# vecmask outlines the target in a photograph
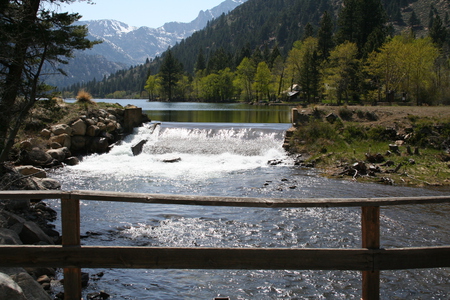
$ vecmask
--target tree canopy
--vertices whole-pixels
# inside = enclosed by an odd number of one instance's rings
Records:
[[[75,0],[29,0],[15,1],[1,1],[0,12],[0,40],[2,44],[0,52],[0,162],[6,161],[20,125],[36,101],[48,92],[48,87],[44,84],[43,71],[45,65],[53,67],[61,63],[67,63],[66,58],[71,57],[74,50],[80,50],[90,48],[96,43],[86,39],[87,33],[87,28],[83,26],[71,25],[80,18],[80,14],[58,13],[50,9],[62,3],[71,3]],[[56,68],[55,72],[62,72]]]

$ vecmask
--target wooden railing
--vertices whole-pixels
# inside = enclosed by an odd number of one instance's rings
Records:
[[[380,271],[385,270],[450,267],[450,246],[410,248],[380,249],[380,207],[397,205],[446,203],[450,202],[450,197],[445,196],[435,197],[359,198],[331,198],[287,199],[220,197],[147,194],[89,191],[8,191],[0,193],[0,199],[61,199],[61,213],[63,246],[33,246],[29,245],[11,246],[0,246],[0,267],[53,267],[64,268],[64,283],[65,299],[81,299],[81,268],[210,269],[261,269],[284,270],[357,270],[362,272],[362,299],[379,299],[380,279]],[[80,200],[87,200],[160,204],[278,208],[315,207],[361,207],[362,248],[349,249],[259,248],[192,248],[80,246]]]

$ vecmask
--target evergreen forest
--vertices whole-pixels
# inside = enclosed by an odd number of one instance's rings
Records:
[[[406,102],[421,105],[450,104],[449,25],[449,1],[414,0],[249,0],[228,14],[209,22],[206,28],[170,48],[159,57],[149,60],[144,64],[117,72],[102,80],[73,85],[63,91],[63,97],[71,97],[83,88],[98,98],[143,98],[151,101],[260,102],[294,101],[304,103],[327,103],[334,104],[353,103]]]

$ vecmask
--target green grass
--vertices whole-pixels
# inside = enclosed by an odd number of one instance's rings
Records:
[[[377,173],[375,177],[363,176],[361,180],[378,181],[382,176],[391,178],[396,184],[417,186],[432,185],[450,185],[450,163],[442,161],[440,157],[444,152],[440,145],[440,140],[448,138],[449,126],[445,123],[438,125],[434,124],[431,129],[439,128],[442,136],[429,137],[429,123],[425,122],[423,126],[416,126],[409,144],[412,153],[408,153],[406,144],[399,147],[399,153],[389,153],[389,145],[395,143],[395,135],[393,131],[382,126],[369,128],[354,122],[337,122],[333,124],[320,120],[314,120],[297,128],[291,140],[291,147],[299,152],[306,152],[310,154],[310,160],[316,162],[316,167],[321,168],[328,174],[338,173],[338,169],[363,160],[368,164],[366,154],[376,155],[381,154],[385,159],[393,162],[393,166],[389,167],[378,163],[373,165],[379,165],[384,173]],[[399,164],[403,164],[396,173],[385,172],[396,168]],[[419,155],[414,154],[415,147],[419,148]],[[437,138],[435,143],[429,142]]]

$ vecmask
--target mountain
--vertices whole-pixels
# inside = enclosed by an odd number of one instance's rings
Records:
[[[321,17],[325,11],[329,11],[336,30],[338,24],[337,19],[338,13],[342,7],[342,0],[249,0],[226,15],[222,15],[209,22],[205,28],[194,33],[171,48],[173,56],[181,62],[186,72],[192,75],[194,71],[194,67],[201,51],[207,64],[217,58],[226,64],[221,66],[219,70],[226,66],[234,70],[244,56],[255,55],[266,55],[276,46],[284,57],[291,48],[294,42],[303,38],[305,29],[308,23],[312,26],[313,34],[317,34]],[[398,33],[410,26],[412,12],[417,15],[420,26],[416,28],[424,28],[423,32],[415,32],[419,35],[427,34],[430,12],[439,13],[442,19],[448,19],[444,14],[449,11],[450,6],[447,1],[435,0],[380,0],[386,11],[391,29]],[[143,66],[148,68],[147,73],[130,68],[127,72],[112,74],[101,82],[91,82],[85,85],[77,85],[69,90],[76,92],[80,87],[85,87],[98,98],[107,94],[111,94],[118,90],[116,87],[120,82],[121,86],[120,91],[127,91],[128,95],[135,95],[143,91],[145,80],[149,73],[156,74],[158,70],[165,52]],[[139,90],[134,88],[136,81],[141,82],[142,86]],[[139,77],[142,73],[144,78]]]
[[[75,52],[75,58],[71,60],[67,66],[61,67],[69,76],[65,77],[59,76],[54,76],[46,80],[47,83],[55,86],[62,87],[79,82],[86,82],[93,79],[100,80],[106,75],[121,69],[134,65],[143,64],[147,59],[151,59],[160,54],[172,46],[206,26],[208,22],[232,10],[248,0],[226,0],[214,8],[204,11],[200,11],[198,17],[194,20],[188,23],[174,22],[169,22],[158,28],[140,27],[136,27],[130,26],[122,22],[114,20],[106,20],[84,21],[77,22],[78,25],[87,25],[89,32],[88,38],[92,40],[98,40],[103,42],[89,51]],[[90,64],[84,65],[87,61]]]
[[[102,55],[108,60],[126,64],[130,66],[144,63],[148,58],[152,58],[164,52],[167,48],[188,37],[196,31],[204,28],[210,20],[214,19],[225,13],[227,13],[246,1],[247,0],[226,0],[216,7],[205,11],[201,11],[196,19],[188,23],[172,22],[167,23],[158,28],[140,27],[133,27],[119,21],[111,20],[102,20],[78,22],[79,24],[88,26],[90,39],[103,41],[103,43],[94,47],[91,51],[93,54]]]

